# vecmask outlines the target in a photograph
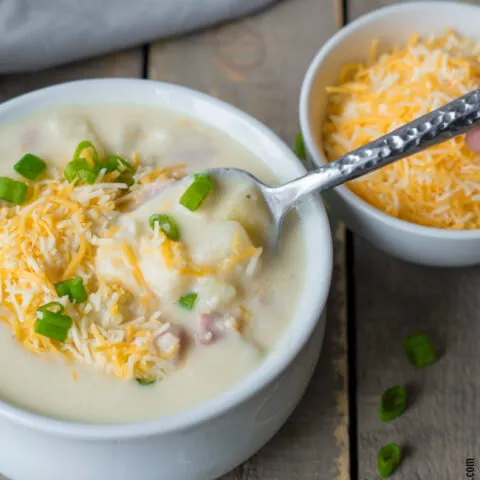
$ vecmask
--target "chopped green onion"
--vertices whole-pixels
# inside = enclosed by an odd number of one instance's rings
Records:
[[[22,182],[11,179],[7,177],[0,177],[0,199],[4,200],[17,205],[21,205],[25,202],[28,188],[28,185]]]
[[[98,164],[98,154],[95,147],[94,146],[91,141],[86,140],[81,142],[80,142],[76,148],[76,149],[73,156],[73,161],[74,161],[86,158],[82,156],[83,151],[90,148],[92,150],[93,156],[93,160],[94,164]],[[90,168],[93,168],[90,166],[89,164]]]
[[[69,183],[85,181],[89,184],[93,184],[97,177],[99,172],[98,167],[92,168],[89,164],[86,159],[76,159],[78,160],[73,160],[66,165],[64,171],[64,175]]]
[[[156,381],[155,379],[151,380],[145,379],[138,377],[137,376],[136,381],[139,385],[146,386],[148,386],[153,384],[157,382]]]
[[[13,166],[14,170],[21,175],[26,178],[30,180],[36,180],[39,176],[47,167],[46,162],[41,159],[33,154],[27,153]]]
[[[86,140],[79,143],[74,153],[73,158],[66,166],[64,170],[64,175],[69,183],[85,181],[89,184],[94,184],[99,172],[98,161],[98,154],[94,146],[91,141]],[[81,154],[87,149],[91,149],[93,158],[92,158],[94,165],[92,166]]]
[[[127,161],[121,157],[116,155],[113,155],[108,157],[105,161],[98,165],[98,170],[106,169],[106,174],[116,171],[120,173],[117,179],[118,183],[125,183],[129,186],[133,185],[134,181],[133,177],[135,170],[133,166]]]
[[[303,137],[301,133],[298,133],[298,134],[295,141],[295,149],[294,149],[297,156],[302,160],[306,160],[306,152]]]
[[[63,343],[67,339],[68,335],[68,330],[51,324],[40,319],[36,320],[34,329],[35,333],[42,335],[49,338]]]
[[[181,307],[188,310],[192,310],[194,306],[197,299],[198,295],[197,293],[189,293],[179,298],[178,303]]]
[[[379,411],[380,419],[384,422],[388,422],[398,417],[406,410],[407,402],[407,393],[405,388],[401,386],[395,386],[388,389],[383,393],[379,407]]]
[[[71,317],[63,314],[48,310],[42,310],[41,307],[37,311],[37,319],[35,323],[34,331],[37,333],[57,341],[64,342],[68,336],[68,332],[71,327],[73,322]],[[43,308],[48,306],[58,302],[51,302],[51,304],[44,305]]]
[[[50,311],[37,311],[37,315],[38,319],[51,325],[68,330],[72,325],[73,322],[71,317],[63,314]]]
[[[126,171],[134,172],[135,170],[133,166],[127,161],[121,157],[116,155],[113,155],[108,157],[102,165],[102,168],[106,168],[108,173],[115,171],[122,173]]]
[[[407,337],[404,342],[404,347],[407,355],[410,361],[415,367],[422,368],[433,364],[436,360],[436,355],[434,347],[427,335],[422,333],[417,333]]]
[[[64,313],[65,309],[63,305],[58,302],[53,301],[55,302],[50,302],[41,306],[37,309],[37,312],[41,312],[50,311],[56,313],[60,313],[60,314]]]
[[[167,237],[175,241],[178,241],[180,237],[179,229],[177,224],[169,215],[161,214],[154,214],[150,216],[149,221],[150,228],[153,230],[155,229],[155,224],[158,223],[161,230]]]
[[[400,447],[395,443],[391,443],[386,445],[381,448],[378,454],[378,459],[377,465],[379,474],[382,478],[386,478],[390,476],[396,469],[399,465],[401,460],[401,456],[402,452]]]
[[[195,174],[193,182],[187,189],[183,194],[180,199],[180,204],[186,208],[191,211],[196,211],[209,193],[213,188],[213,182],[209,176],[201,174]]]
[[[81,303],[87,300],[87,294],[81,277],[75,277],[55,284],[55,288],[59,297],[68,296],[73,303]]]

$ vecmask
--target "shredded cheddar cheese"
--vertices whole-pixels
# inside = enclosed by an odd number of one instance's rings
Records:
[[[249,243],[242,245],[237,233],[231,254],[217,265],[203,265],[195,262],[187,245],[181,241],[174,241],[166,236],[157,223],[153,232],[142,233],[140,244],[145,241],[144,250],[137,250],[131,236],[124,237],[120,217],[126,198],[130,201],[157,182],[167,182],[182,177],[185,165],[169,166],[154,170],[140,165],[140,155],[134,154],[136,184],[129,189],[114,176],[103,175],[92,185],[71,185],[53,168],[50,176],[30,186],[29,202],[21,206],[0,206],[0,322],[8,324],[20,345],[36,355],[53,355],[78,364],[89,365],[122,379],[161,379],[182,366],[187,359],[180,338],[170,331],[172,325],[164,318],[159,300],[150,289],[147,276],[142,269],[142,252],[148,250],[158,254],[166,268],[181,278],[221,275],[232,268],[239,267],[241,262],[246,275],[254,268],[262,251]],[[60,302],[73,323],[63,343],[35,333],[36,309],[50,302]],[[69,301],[68,296],[58,298],[55,283],[80,276],[87,291],[87,301],[78,304]],[[131,283],[124,284],[118,276],[116,281],[98,267],[98,257],[109,257],[114,273],[122,268]],[[237,319],[232,320],[232,330],[242,334],[245,317],[252,315],[242,306]],[[93,157],[87,148],[82,156],[93,161]],[[78,373],[72,369],[72,379],[78,381]]]
[[[174,369],[169,360],[175,351],[167,359],[158,354],[153,346],[154,338],[169,325],[160,320],[159,312],[141,297],[136,300],[133,295],[114,284],[104,281],[96,275],[95,262],[96,238],[112,238],[119,229],[109,223],[120,215],[115,206],[125,193],[125,184],[103,183],[73,187],[56,171],[54,177],[40,181],[32,185],[29,203],[21,206],[4,206],[0,208],[0,319],[10,327],[17,340],[28,350],[36,354],[60,355],[69,361],[94,365],[101,370],[124,379],[141,377],[162,378]],[[53,301],[60,302],[65,308],[65,313],[72,317],[73,325],[64,344],[34,332],[37,307]],[[66,298],[58,298],[54,283],[79,275],[89,290],[87,303],[73,304]],[[124,258],[138,282],[146,285],[131,246],[124,242],[123,249]],[[155,173],[141,167],[138,171],[139,176],[147,174],[155,181]],[[73,370],[72,377],[77,380],[78,374]],[[173,174],[176,168],[166,169]]]
[[[347,64],[340,73],[338,85],[327,88],[329,96],[323,135],[326,154],[329,160],[333,160],[464,94],[480,87],[480,44],[449,31],[444,36],[421,38],[418,34],[412,35],[404,47],[396,46],[392,52],[377,56],[378,42],[372,42],[369,64]],[[350,183],[349,188],[368,203],[392,216],[421,225],[450,229],[480,229],[480,156],[467,149],[463,135],[390,165]]]

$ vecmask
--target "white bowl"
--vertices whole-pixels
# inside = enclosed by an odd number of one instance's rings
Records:
[[[480,8],[476,6],[441,1],[437,2],[408,2],[377,10],[358,19],[339,31],[319,51],[310,65],[303,83],[300,101],[300,122],[308,156],[313,165],[320,166],[327,162],[322,145],[322,126],[326,103],[326,87],[335,83],[342,66],[348,63],[366,60],[372,39],[379,39],[380,48],[389,49],[397,42],[405,42],[411,34],[417,32],[421,34],[444,33],[446,29],[452,28],[462,35],[480,39],[479,23],[480,19]],[[334,215],[344,221],[349,228],[389,254],[414,263],[437,266],[462,266],[480,263],[480,230],[456,231],[421,226],[391,217],[362,200],[344,185],[323,194]]]
[[[332,249],[329,225],[323,206],[318,200],[299,208],[305,245],[304,250],[309,260],[303,278],[305,285],[294,318],[278,345],[259,368],[224,394],[181,413],[142,423],[118,425],[99,425],[76,423],[43,417],[0,402],[0,472],[14,480],[136,480],[211,480],[230,470],[253,454],[275,434],[301,398],[313,371],[322,344],[325,322],[323,314],[331,278],[332,262]],[[272,132],[257,121],[233,107],[216,99],[185,88],[157,82],[141,80],[104,79],[74,82],[43,89],[20,97],[0,105],[0,125],[34,112],[68,104],[90,104],[115,103],[143,105],[171,110],[192,116],[225,132],[242,144],[264,162],[274,167],[279,180],[288,180],[303,174],[305,170],[291,150]]]

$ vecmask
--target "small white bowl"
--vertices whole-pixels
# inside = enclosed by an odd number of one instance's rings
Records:
[[[186,411],[147,422],[117,425],[93,425],[46,418],[0,401],[0,472],[15,480],[134,480],[214,480],[251,456],[272,437],[289,416],[303,394],[317,361],[323,339],[325,320],[323,315],[331,278],[332,250],[330,230],[326,214],[320,201],[313,201],[299,208],[305,253],[308,259],[301,280],[305,283],[294,317],[276,348],[255,371],[225,393]],[[153,81],[120,79],[107,79],[73,82],[36,91],[0,105],[0,125],[39,111],[72,104],[128,104],[162,108],[188,115],[225,132],[273,168],[280,181],[286,181],[306,173],[304,168],[290,149],[274,133],[245,113],[212,97],[181,87]]]
[[[404,43],[412,33],[428,34],[433,33],[442,34],[450,27],[462,35],[480,39],[478,26],[480,19],[480,7],[453,2],[434,1],[404,3],[380,9],[361,17],[338,32],[319,51],[310,65],[303,82],[299,106],[301,128],[310,162],[316,167],[327,163],[322,144],[322,127],[326,103],[326,87],[334,84],[343,64],[366,60],[372,39],[379,39],[379,47],[388,50],[397,42]],[[344,185],[323,194],[326,202],[334,215],[345,222],[349,228],[389,254],[414,263],[436,266],[462,266],[480,263],[480,230],[456,231],[421,226],[389,216],[361,199]]]

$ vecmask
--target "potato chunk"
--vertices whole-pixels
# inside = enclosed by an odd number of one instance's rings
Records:
[[[240,184],[232,184],[228,188],[224,188],[225,195],[218,207],[218,217],[223,220],[229,220],[236,221],[242,225],[256,246],[265,244],[265,239],[270,230],[271,220],[269,212],[261,194],[253,184],[244,183]]]
[[[91,141],[101,158],[104,154],[104,148],[99,138],[95,132],[89,120],[84,116],[77,114],[65,114],[58,117],[54,117],[50,122],[50,127],[54,135],[63,146],[64,144],[66,153],[71,156],[80,142],[86,140]]]
[[[192,251],[192,256],[196,263],[211,265],[216,266],[219,276],[234,284],[236,283],[241,284],[249,280],[255,272],[258,266],[258,257],[260,256],[262,249],[254,247],[246,231],[241,224],[235,221],[227,221],[222,223],[213,223],[204,231],[201,239]]]

